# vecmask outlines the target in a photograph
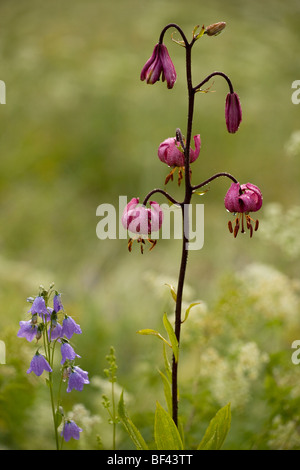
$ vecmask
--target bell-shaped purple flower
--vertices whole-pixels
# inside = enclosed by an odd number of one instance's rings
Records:
[[[68,393],[72,391],[74,389],[82,392],[84,384],[89,384],[88,373],[77,366],[75,366],[71,368],[71,372],[69,376],[69,378],[67,390]]]
[[[44,372],[42,371],[52,372],[52,370],[48,362],[43,355],[42,355],[37,352],[31,361],[29,369],[27,371],[28,374],[32,372],[33,372],[38,376],[39,376]]]
[[[77,354],[76,354],[72,346],[68,343],[64,341],[63,340],[61,347],[61,353],[62,357],[61,364],[64,364],[66,360],[71,360],[71,361],[75,359],[75,357],[81,357]]]
[[[38,325],[30,320],[31,321],[20,321],[19,324],[20,324],[20,328],[17,334],[18,337],[23,337],[28,341],[30,342],[37,336],[38,332]]]
[[[40,296],[37,296],[34,300],[31,307],[29,311],[32,315],[39,314],[42,318],[46,316],[47,319],[49,319],[50,315],[50,313],[47,308],[45,302],[44,297]]]
[[[226,125],[229,133],[235,133],[238,129],[242,120],[242,111],[240,101],[238,95],[234,92],[229,92],[226,97],[225,108],[225,115]]]
[[[254,230],[258,230],[258,220],[254,221],[249,215],[249,212],[256,212],[262,207],[263,199],[260,189],[256,186],[250,183],[240,185],[239,183],[232,183],[224,199],[225,206],[228,211],[235,214],[236,217],[234,230],[231,221],[228,224],[229,230],[236,237],[241,225],[241,232],[245,233],[244,224],[244,217],[245,217],[247,229],[250,229],[250,235],[252,238],[253,230],[252,222],[254,222]]]
[[[72,317],[66,315],[63,321],[61,336],[65,336],[69,339],[71,338],[74,333],[79,334],[83,333],[82,332],[80,326],[74,321]]]
[[[74,421],[69,419],[65,422],[61,435],[67,443],[71,438],[77,440],[80,438],[80,434],[78,433],[82,432],[82,430]]]
[[[158,43],[155,46],[152,54],[142,69],[140,77],[143,82],[145,79],[148,84],[153,84],[159,80],[161,75],[162,81],[166,80],[168,89],[174,88],[173,87],[177,77],[176,73],[175,68],[170,57],[166,45]]]
[[[61,300],[61,294],[56,294],[53,299],[53,308],[56,313],[57,313],[61,310],[63,311],[64,309]]]
[[[52,326],[50,326],[48,330],[48,334],[49,340],[53,341],[63,336],[62,331],[62,326],[58,323],[53,321]]]

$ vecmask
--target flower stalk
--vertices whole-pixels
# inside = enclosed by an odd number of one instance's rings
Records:
[[[239,219],[243,224],[244,216],[252,237],[253,230],[252,220],[247,212],[258,210],[262,203],[262,197],[259,189],[252,184],[240,185],[237,179],[228,172],[219,172],[198,184],[194,185],[191,182],[191,173],[190,166],[198,157],[200,150],[200,134],[194,135],[195,150],[191,149],[192,132],[196,93],[203,91],[202,87],[214,77],[219,76],[226,80],[229,90],[225,102],[225,121],[228,132],[232,134],[238,131],[242,118],[242,112],[239,97],[235,92],[230,78],[223,72],[216,71],[210,74],[197,85],[193,87],[192,72],[192,48],[196,41],[205,35],[210,36],[217,36],[227,25],[223,22],[211,24],[206,29],[203,25],[199,33],[197,33],[199,26],[195,26],[190,43],[182,29],[175,23],[171,23],[165,26],[160,34],[158,43],[155,47],[153,54],[142,69],[141,79],[152,84],[159,80],[161,72],[163,81],[166,76],[168,88],[173,88],[177,77],[172,61],[163,42],[165,33],[171,28],[175,28],[181,36],[181,40],[171,39],[176,43],[185,48],[186,80],[187,86],[188,104],[186,138],[182,134],[180,129],[176,129],[176,137],[167,139],[159,145],[158,156],[161,161],[171,167],[171,171],[166,179],[165,184],[171,179],[176,168],[179,168],[179,175],[178,184],[180,184],[184,171],[184,199],[180,202],[173,198],[167,191],[160,189],[154,189],[147,194],[143,202],[144,211],[150,211],[145,206],[154,193],[160,193],[174,204],[180,206],[182,213],[182,241],[181,258],[177,285],[174,330],[178,347],[175,354],[173,349],[172,368],[172,417],[174,422],[178,427],[178,351],[180,343],[182,319],[182,309],[183,293],[188,259],[189,245],[189,228],[190,224],[189,213],[185,208],[189,206],[193,195],[197,190],[218,178],[225,177],[231,180],[233,189],[229,190],[229,195],[225,198],[225,207],[232,213],[231,207],[238,208],[238,212],[243,215],[237,217],[235,232],[239,231]],[[159,55],[158,51],[164,51],[164,58]],[[148,224],[152,225],[152,220],[149,216]],[[259,227],[256,221],[254,231]],[[130,202],[126,210],[128,211],[132,202]],[[226,205],[229,197],[229,206]],[[231,221],[228,227],[232,227]],[[123,225],[128,228],[128,224]]]

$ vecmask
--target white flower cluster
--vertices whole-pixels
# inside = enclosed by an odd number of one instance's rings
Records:
[[[260,229],[258,233],[258,236],[272,246],[280,249],[282,253],[292,258],[298,257],[300,254],[300,239],[299,235],[300,231],[300,206],[292,206],[285,210],[281,204],[276,202],[275,202],[264,205],[264,218],[260,218]]]
[[[222,357],[216,349],[210,348],[205,351],[201,358],[201,367],[199,371],[201,377],[209,381],[210,385],[210,391],[215,399],[221,406],[230,401],[232,408],[237,408],[244,407],[247,403],[251,396],[251,389],[252,383],[256,381],[261,371],[262,367],[268,360],[268,355],[260,351],[256,343],[250,342],[241,345],[240,349],[231,356],[227,354],[226,357]]]
[[[277,414],[272,422],[272,429],[270,438],[268,442],[269,447],[274,450],[290,450],[299,449],[300,443],[300,438],[299,433],[297,428],[298,426],[296,421],[290,420],[284,423],[281,416]]]
[[[277,319],[287,321],[298,321],[299,303],[299,294],[300,286],[299,281],[293,280],[273,267],[258,263],[253,263],[245,268],[239,275],[240,279],[245,287],[247,294],[254,303],[255,310],[266,318],[273,319]]]

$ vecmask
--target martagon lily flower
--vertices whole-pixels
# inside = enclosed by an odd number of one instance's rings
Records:
[[[151,245],[150,251],[155,246],[157,241],[148,237],[154,232],[157,232],[161,227],[163,219],[163,212],[158,203],[154,201],[150,201],[151,208],[147,208],[143,205],[139,205],[139,198],[132,198],[125,208],[122,217],[122,223],[124,228],[137,235],[137,242],[141,244],[141,253],[143,253],[143,246],[145,243],[145,239],[149,241]],[[131,237],[128,242],[128,249],[131,251],[133,240]]]
[[[236,237],[241,226],[241,232],[245,233],[244,218],[246,222],[246,227],[250,232],[250,238],[253,234],[253,227],[252,223],[254,223],[254,230],[257,231],[259,223],[258,220],[254,220],[250,217],[249,212],[257,212],[262,206],[263,198],[260,189],[256,186],[250,183],[240,185],[239,183],[232,183],[225,197],[224,201],[226,209],[230,212],[235,214],[235,225],[234,229],[230,220],[228,224],[229,231]]]
[[[152,54],[142,69],[140,77],[143,82],[145,79],[148,84],[153,84],[159,80],[162,75],[162,81],[166,80],[168,89],[173,88],[177,77],[176,71],[168,52],[167,47],[163,44],[158,43],[155,46]]]
[[[179,172],[178,181],[178,185],[180,185],[183,175],[185,165],[184,156],[184,150],[179,140],[175,137],[176,138],[169,138],[164,141],[159,145],[158,152],[158,156],[161,161],[173,169],[171,171],[166,177],[165,184],[167,184],[170,179],[173,180],[173,175],[177,167]],[[195,151],[191,147],[189,154],[190,159],[190,163],[193,163],[198,157],[200,153],[201,142],[200,138],[200,134],[194,135]],[[183,143],[185,146],[185,141]]]

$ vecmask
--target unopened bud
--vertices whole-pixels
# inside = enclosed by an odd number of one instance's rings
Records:
[[[37,342],[42,336],[43,328],[38,327],[37,329],[36,338]]]
[[[205,34],[207,34],[209,36],[215,36],[221,33],[221,31],[225,28],[226,24],[226,22],[219,22],[209,25],[205,30]]]

